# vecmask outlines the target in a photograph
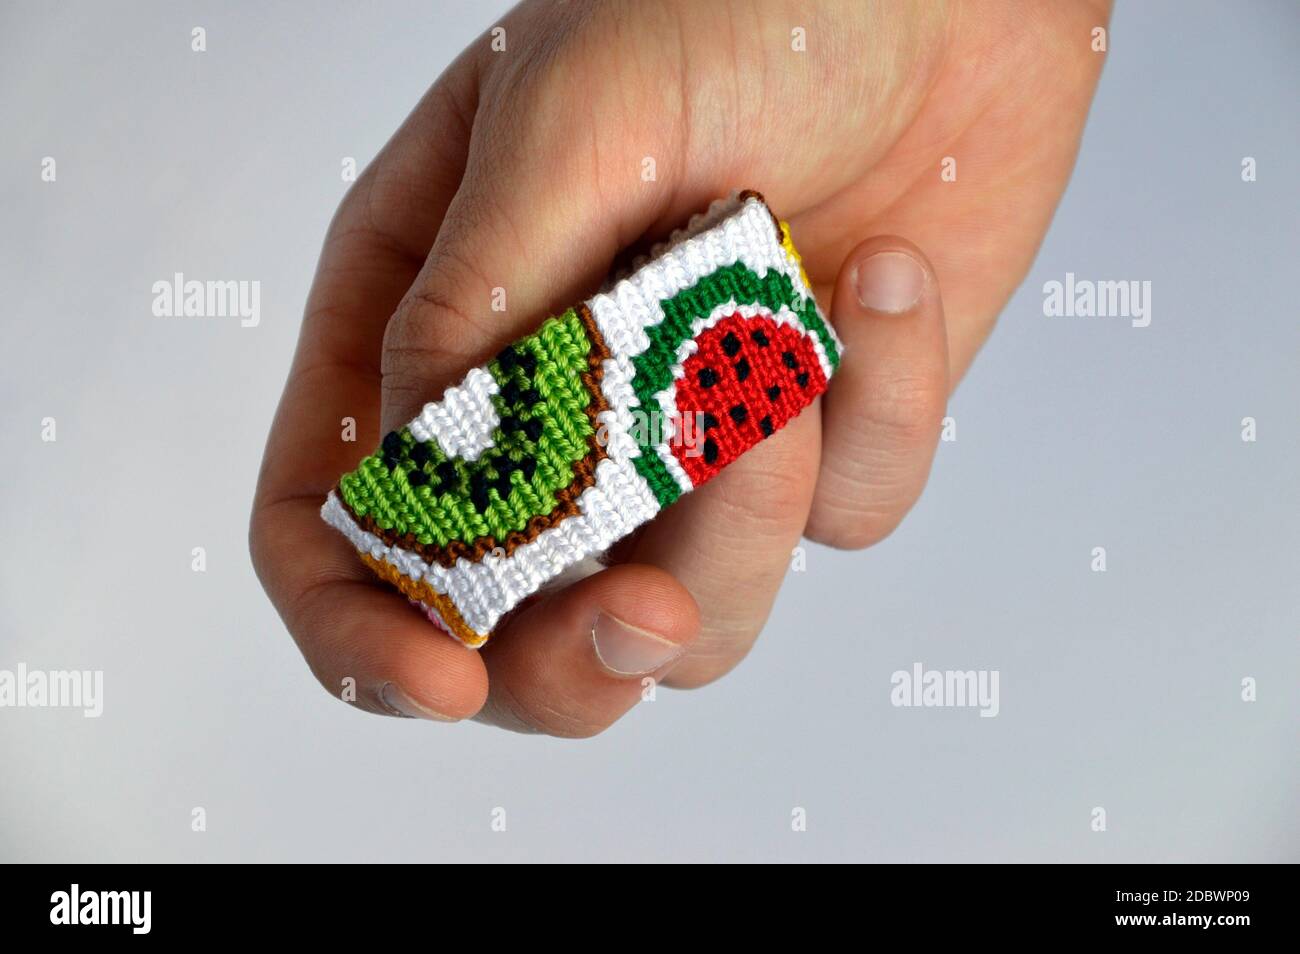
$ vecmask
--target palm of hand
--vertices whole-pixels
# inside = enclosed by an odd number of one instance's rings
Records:
[[[1066,4],[1041,14],[983,4],[928,11],[723,5],[548,7],[524,5],[504,21],[514,48],[470,51],[444,75],[344,201],[326,242],[294,366],[268,445],[250,533],[258,572],[320,680],[333,690],[348,675],[363,685],[357,703],[374,711],[392,711],[391,686],[420,709],[460,718],[475,713],[504,725],[578,736],[601,730],[637,701],[639,685],[610,679],[571,629],[589,627],[594,604],[614,616],[622,600],[646,626],[682,644],[699,634],[665,682],[689,686],[709,681],[736,665],[761,629],[800,533],[841,545],[866,545],[889,532],[921,490],[949,385],[962,373],[1032,258],[1068,175],[1101,60],[1088,44],[1107,10]],[[616,252],[642,236],[663,233],[718,195],[739,186],[759,187],[790,224],[824,307],[847,279],[846,258],[866,234],[902,234],[928,253],[945,308],[934,290],[911,331],[840,328],[858,337],[828,399],[674,506],[616,552],[628,562],[525,612],[478,656],[437,637],[395,597],[377,588],[315,513],[327,489],[359,456],[473,365],[591,290]],[[334,422],[346,415],[359,424],[357,444],[339,446]],[[504,319],[485,306],[497,286],[509,286],[510,308]],[[790,25],[804,20],[808,52],[790,49]],[[646,157],[656,159],[654,182],[642,179]],[[943,176],[945,157],[956,160],[956,181]]]

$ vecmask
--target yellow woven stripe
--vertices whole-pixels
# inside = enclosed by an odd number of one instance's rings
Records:
[[[780,228],[782,239],[781,245],[783,249],[790,258],[799,268],[800,274],[806,286],[811,290],[812,286],[808,275],[803,266],[801,256],[793,245],[787,221],[780,221]]]

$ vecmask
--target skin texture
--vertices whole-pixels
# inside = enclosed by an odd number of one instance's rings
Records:
[[[316,676],[333,695],[354,678],[357,706],[375,712],[457,720],[472,717],[516,730],[580,738],[606,729],[641,698],[642,680],[609,672],[593,647],[592,624],[603,613],[686,651],[651,675],[669,686],[698,687],[728,672],[745,656],[765,622],[800,535],[839,547],[866,547],[889,535],[915,501],[927,477],[947,399],[1033,259],[1068,177],[1104,56],[1091,50],[1091,31],[1109,20],[1105,2],[870,4],[840,2],[526,2],[503,19],[507,49],[495,52],[486,33],[447,69],[344,198],[327,235],[288,380],[269,437],[250,525],[251,553],[260,578]],[[663,236],[713,199],[739,187],[757,188],[790,225],[819,299],[847,346],[845,361],[824,400],[615,549],[616,566],[521,608],[478,654],[437,633],[396,594],[373,580],[344,539],[319,520],[319,505],[336,480],[389,431],[510,341],[597,288],[616,256],[630,245]],[[882,314],[859,303],[854,280],[871,254],[890,249],[912,257],[925,271],[922,297],[903,314]],[[339,440],[343,417],[357,420],[356,443]],[[957,160],[957,182],[939,176],[945,156]],[[489,307],[496,287],[508,291],[505,314]],[[790,49],[794,26],[805,28],[807,51]],[[655,180],[643,181],[644,158],[655,160]]]

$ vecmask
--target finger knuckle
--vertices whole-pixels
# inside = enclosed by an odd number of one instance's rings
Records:
[[[405,296],[385,331],[381,369],[385,393],[402,392],[427,382],[432,368],[467,365],[476,361],[493,341],[491,331],[478,311],[466,304],[474,295],[471,282],[459,276],[458,267],[438,271],[436,275]]]
[[[911,501],[900,501],[893,507],[864,507],[859,504],[821,500],[818,504],[817,512],[807,529],[807,536],[814,541],[837,549],[858,550],[877,545],[889,537],[900,526]]]
[[[474,329],[482,322],[482,311],[471,304],[479,297],[484,298],[485,306],[490,304],[490,290],[481,276],[455,252],[440,250],[432,253],[417,284],[404,296],[386,330],[384,352],[426,348],[464,328]]]
[[[744,658],[748,650],[747,645],[744,651],[725,656],[715,654],[689,657],[673,669],[672,673],[661,680],[664,685],[674,689],[689,690],[702,688],[715,682],[731,672]]]
[[[576,700],[567,700],[562,695],[548,700],[532,692],[525,695],[513,692],[498,683],[493,686],[489,701],[489,710],[497,724],[509,726],[518,731],[575,739],[592,738],[609,728],[608,722],[593,717],[587,706]]]
[[[878,433],[891,443],[908,447],[932,442],[937,436],[946,404],[946,390],[938,375],[904,374],[879,378],[869,383],[866,405],[863,415],[864,425]]]
[[[733,533],[742,526],[746,534],[760,537],[774,535],[783,537],[788,535],[788,528],[808,502],[808,481],[801,476],[773,472],[762,475],[760,479],[721,483],[715,497],[721,508],[728,512],[725,524]]]
[[[782,448],[774,441],[769,441],[755,449],[719,475],[713,488],[707,488],[716,506],[724,513],[715,525],[726,528],[729,534],[744,534],[748,540],[785,540],[791,536],[791,530],[801,525],[809,507],[816,480],[817,460],[799,451]]]

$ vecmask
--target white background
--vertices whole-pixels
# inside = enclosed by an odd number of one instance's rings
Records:
[[[928,493],[896,536],[865,554],[809,548],[806,573],[792,573],[753,657],[719,684],[693,693],[662,692],[597,740],[573,742],[366,716],[319,689],[252,575],[245,543],[247,514],[263,440],[287,367],[321,237],[342,192],[341,157],[368,161],[452,55],[494,21],[499,4],[391,3],[309,4],[6,4],[0,15],[0,281],[3,303],[0,668],[103,669],[104,716],[52,709],[0,709],[0,860],[872,859],[877,860],[1299,860],[1297,727],[1300,650],[1296,252],[1300,18],[1294,3],[1121,3],[1076,174],[1032,272],[951,405],[959,439],[942,445]],[[1000,670],[1001,714],[892,708],[889,675],[918,661],[931,668]],[[1152,281],[1152,324],[1045,319],[1041,286],[1070,272],[1087,279]],[[262,323],[153,318],[151,285],[179,271],[190,277],[261,281]],[[190,28],[207,27],[208,52],[190,52]],[[1090,572],[1092,547],[1107,547],[1109,572]],[[192,547],[207,548],[208,572],[190,572]],[[1241,182],[1241,157],[1257,158],[1258,182]],[[1258,442],[1241,442],[1242,417],[1258,419]],[[57,183],[40,181],[43,156],[57,158]],[[1244,676],[1258,679],[1258,702],[1240,701]],[[57,418],[57,443],[41,442],[43,417]],[[207,810],[207,832],[190,831],[193,807]],[[808,831],[791,832],[793,808],[807,809]],[[1106,808],[1107,832],[1090,830],[1093,807]],[[507,809],[508,831],[490,831],[495,807]]]

